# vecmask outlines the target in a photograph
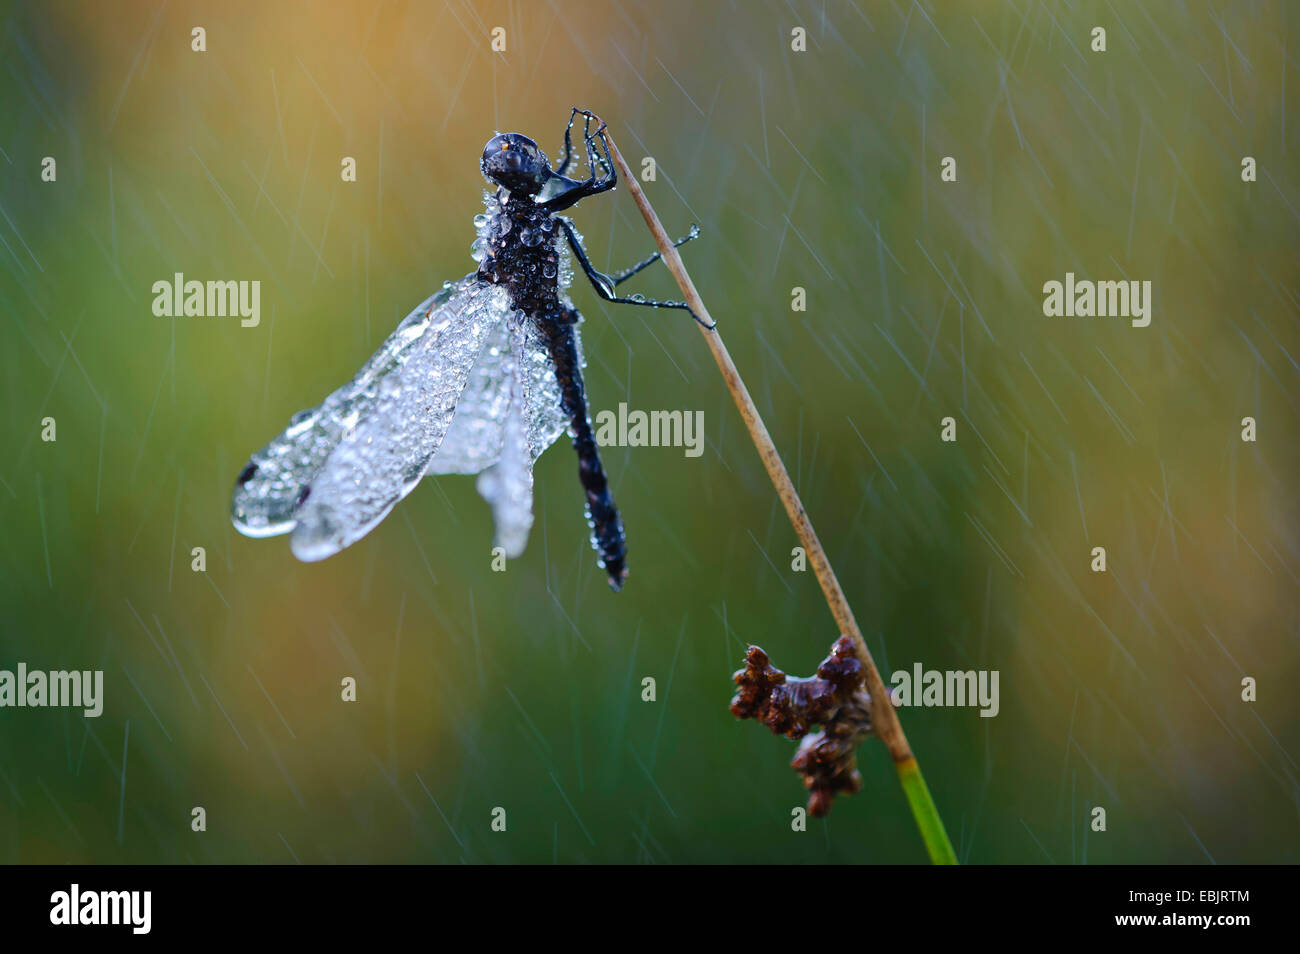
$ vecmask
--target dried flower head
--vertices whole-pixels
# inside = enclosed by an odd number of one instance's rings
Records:
[[[870,698],[865,688],[865,670],[850,636],[841,636],[818,667],[816,676],[808,678],[790,677],[770,664],[769,656],[758,646],[750,646],[746,654],[746,667],[736,672],[732,680],[740,687],[729,708],[737,718],[753,718],[768,726],[775,733],[802,740],[792,763],[809,791],[808,812],[815,817],[826,816],[837,793],[853,794],[861,790],[861,778],[857,770],[855,751],[858,744],[870,734]],[[823,727],[815,734],[807,735],[814,724]]]

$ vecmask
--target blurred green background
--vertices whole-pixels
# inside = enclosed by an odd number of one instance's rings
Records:
[[[537,522],[525,557],[492,573],[490,516],[468,477],[428,480],[362,543],[319,565],[298,564],[284,539],[245,540],[229,524],[230,489],[248,454],[353,374],[403,315],[445,280],[469,272],[482,145],[496,130],[526,132],[554,156],[572,104],[604,114],[633,167],[653,155],[659,176],[645,188],[672,234],[703,224],[684,257],[776,439],[881,668],[998,669],[1002,710],[904,709],[900,715],[961,859],[972,862],[1296,862],[1300,857],[1297,455],[1300,193],[1296,13],[1285,4],[1037,3],[776,2],[452,3],[17,3],[0,12],[0,374],[0,667],[104,669],[105,712],[0,709],[0,860],[7,862],[923,862],[924,852],[883,746],[860,750],[865,789],[798,834],[789,823],[805,794],[788,764],[795,745],[728,715],[731,675],[751,641],[791,674],[809,675],[837,635],[812,574],[790,570],[795,538],[699,335],[684,315],[605,305],[579,283],[593,412],[608,408],[703,410],[707,449],[607,448],[604,456],[629,533],[631,579],[613,596],[590,551],[572,453],[562,440],[537,464]],[[1041,285],[1065,276],[1153,281],[1153,323],[1043,317]],[[151,285],[177,272],[194,279],[261,280],[262,322],[153,316]],[[648,254],[652,243],[623,188],[575,210],[598,267],[616,270]],[[671,279],[657,267],[635,280],[637,292],[676,298]],[[1091,547],[1106,546],[1110,572],[1090,573]],[[958,182],[940,182],[942,157],[958,159]],[[1242,417],[1257,418],[1259,442],[1241,442]],[[1257,158],[1258,182],[1240,181],[1243,155]],[[340,701],[342,677],[358,679],[358,702]],[[340,181],[342,157],[357,159],[359,182]],[[1091,807],[1107,808],[1108,831],[1090,831]],[[1106,53],[1088,49],[1095,25],[1108,28]],[[1242,676],[1258,680],[1258,702],[1241,701]],[[957,419],[958,442],[939,441],[944,416]],[[807,289],[807,312],[791,312],[791,287]],[[494,806],[507,808],[508,831],[489,830]],[[207,832],[190,831],[192,807],[207,809]],[[643,677],[657,679],[658,701],[640,701]],[[791,51],[792,27],[807,29],[807,52]],[[57,159],[57,182],[40,181],[44,156]],[[40,440],[43,417],[57,419],[57,442]],[[194,26],[206,28],[207,52],[190,50]]]

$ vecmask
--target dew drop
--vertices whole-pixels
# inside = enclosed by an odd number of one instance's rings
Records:
[[[314,421],[314,410],[303,410],[296,413],[290,418],[289,425],[286,431],[286,436],[294,437],[301,433],[310,427]]]
[[[524,228],[521,233],[521,240],[524,245],[530,247],[534,247],[538,245],[542,242],[543,238],[539,231],[529,228]]]
[[[482,229],[487,224],[488,218],[485,214],[481,213],[474,216],[473,221],[474,226],[478,229]]]
[[[471,245],[470,250],[472,259],[481,263],[485,255],[486,244],[482,238],[477,238]]]
[[[555,265],[551,262],[546,262],[543,267],[543,275],[547,278],[554,278],[557,273]]]

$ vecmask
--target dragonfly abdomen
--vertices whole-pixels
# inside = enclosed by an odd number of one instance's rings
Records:
[[[625,532],[604,471],[589,417],[585,391],[573,329],[579,317],[575,309],[567,309],[561,321],[545,320],[536,322],[548,345],[562,397],[564,409],[569,418],[573,445],[579,460],[579,477],[586,493],[588,518],[593,534],[593,545],[600,554],[600,564],[607,572],[611,587],[617,592],[627,577]]]

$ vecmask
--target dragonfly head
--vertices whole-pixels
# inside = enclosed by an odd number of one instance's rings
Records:
[[[481,171],[486,178],[513,193],[535,195],[540,191],[552,174],[549,160],[534,141],[520,134],[508,133],[495,136],[486,144],[481,161]]]

